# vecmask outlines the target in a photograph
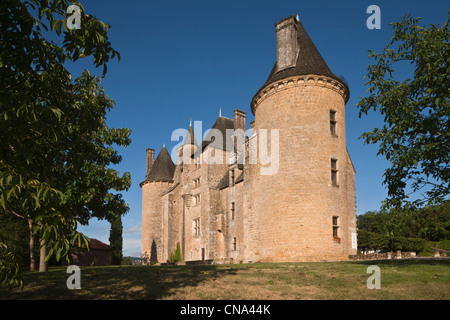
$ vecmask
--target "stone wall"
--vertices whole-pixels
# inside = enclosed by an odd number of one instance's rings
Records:
[[[363,254],[351,255],[350,258],[352,260],[370,260],[391,259],[396,259],[415,258],[416,256],[416,252],[407,252],[395,251],[397,252],[393,252],[373,253]]]
[[[172,187],[173,183],[171,182],[165,182],[155,181],[142,184],[142,212],[141,235],[141,252],[144,265],[152,261],[165,261],[163,255],[163,240],[162,236],[163,224],[162,216],[163,212],[163,195]]]
[[[259,139],[261,129],[267,129],[268,145],[271,145],[270,130],[279,130],[279,169],[275,175],[261,175],[259,164],[248,170],[249,174],[245,176],[246,191],[251,190],[245,215],[246,222],[244,230],[247,245],[246,260],[257,261],[307,261],[347,259],[349,254],[355,254],[357,249],[352,247],[351,235],[356,229],[356,218],[354,176],[355,172],[347,153],[345,135],[345,92],[338,83],[325,77],[310,76],[312,77],[291,77],[273,85],[265,91],[261,90],[261,96],[255,99],[255,129]],[[331,184],[331,158],[338,160],[338,186]],[[337,135],[330,135],[330,110],[336,111],[337,127]],[[333,216],[339,216],[339,232],[340,242],[333,240]]]

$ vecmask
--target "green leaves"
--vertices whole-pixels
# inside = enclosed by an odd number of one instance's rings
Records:
[[[14,284],[18,284],[22,289],[24,284],[22,274],[18,263],[14,254],[10,248],[4,243],[0,240],[0,284],[4,284],[10,287]]]
[[[33,222],[32,233],[46,240],[48,251],[47,259],[54,255],[57,259],[70,259],[70,247],[77,241],[87,246],[90,240],[76,231],[77,223],[87,223],[91,217],[103,218],[127,213],[128,207],[119,194],[112,194],[111,190],[118,192],[128,189],[131,183],[129,174],[121,175],[110,166],[119,163],[122,159],[112,145],[127,146],[130,142],[130,131],[126,129],[111,129],[106,126],[106,114],[114,105],[114,101],[105,94],[99,78],[90,76],[87,70],[77,81],[72,81],[71,76],[64,66],[66,62],[92,56],[96,67],[103,67],[103,76],[105,76],[110,59],[120,59],[120,54],[113,49],[108,39],[109,25],[86,13],[82,5],[75,2],[81,9],[81,29],[69,30],[64,14],[73,1],[63,0],[1,0],[0,11],[9,13],[0,15],[0,112],[0,213],[10,214],[15,213]],[[41,33],[43,29],[63,37],[62,46],[47,40]],[[13,279],[15,272],[13,261],[9,261],[6,279]],[[14,258],[5,254],[5,259]]]
[[[369,65],[367,75],[365,76],[368,96],[360,100],[356,105],[359,109],[359,116],[367,115],[369,111],[378,112],[384,116],[384,126],[362,134],[359,138],[370,144],[379,144],[379,153],[392,163],[384,175],[384,182],[388,187],[388,196],[385,206],[399,206],[409,201],[409,195],[405,194],[406,186],[412,190],[411,194],[421,190],[422,196],[414,201],[414,205],[435,204],[444,201],[450,192],[450,168],[449,164],[450,144],[449,124],[450,108],[450,74],[447,69],[450,52],[450,39],[449,20],[441,27],[436,25],[426,28],[418,25],[420,18],[413,19],[408,14],[400,23],[393,23],[393,37],[382,53],[369,52],[369,58],[375,60],[374,64]],[[396,65],[404,73],[411,73],[414,77],[401,80],[395,72]]]

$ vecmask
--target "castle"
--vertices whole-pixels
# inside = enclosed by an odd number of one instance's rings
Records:
[[[220,115],[203,141],[197,142],[192,125],[186,130],[186,137],[177,150],[176,165],[164,146],[155,159],[154,149],[147,149],[147,164],[145,180],[141,182],[142,194],[142,263],[166,262],[179,245],[185,263],[199,261],[215,263],[345,260],[357,251],[355,181],[355,170],[346,147],[345,116],[345,105],[349,97],[349,85],[332,73],[297,17],[289,16],[276,23],[277,60],[267,80],[251,100],[251,109],[255,118],[246,132],[246,113],[236,109],[232,119]],[[271,156],[272,164],[257,157],[264,151]],[[239,132],[231,137],[230,132]]]

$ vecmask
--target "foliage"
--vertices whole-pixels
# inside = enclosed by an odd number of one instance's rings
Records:
[[[177,246],[174,252],[170,254],[169,261],[170,262],[181,262],[182,260],[181,249],[180,244],[181,243],[177,242]]]
[[[419,256],[432,256],[434,255],[434,251],[433,246],[431,242],[426,242],[423,247],[418,253]]]
[[[2,241],[11,251],[14,255],[20,267],[29,265],[30,258],[29,249],[29,229],[27,221],[16,216],[11,214],[0,214],[0,237]]]
[[[133,265],[133,259],[132,261],[131,257],[123,257],[121,263],[121,265]]]
[[[123,262],[122,253],[123,240],[122,239],[122,231],[123,229],[122,224],[121,217],[122,216],[118,215],[110,221],[111,225],[110,235],[109,239],[110,245],[110,259],[112,265],[119,265]]]
[[[431,241],[437,241],[445,239],[450,239],[450,202],[447,202],[442,205],[422,208],[392,209],[388,211],[384,210],[372,212],[368,212],[357,217],[357,225],[359,230],[364,230],[384,235],[390,235],[414,238],[422,238]]]
[[[446,239],[448,240],[443,240],[439,241],[436,243],[436,247],[442,249],[450,251],[450,239]]]
[[[5,284],[9,287],[14,284],[18,284],[21,287],[23,287],[24,281],[23,283],[22,273],[18,262],[16,257],[11,249],[4,243],[0,240],[0,284]]]
[[[372,250],[395,251],[400,250],[405,251],[409,251],[422,252],[426,246],[428,242],[426,240],[418,238],[411,238],[399,236],[383,235],[376,233],[364,230],[358,230],[358,247],[362,249],[363,251]]]
[[[2,0],[0,7],[0,103],[0,215],[14,215],[33,221],[33,234],[40,233],[41,238],[45,238],[49,249],[47,259],[53,256],[58,260],[64,257],[70,261],[69,249],[76,241],[88,244],[88,239],[76,231],[77,223],[86,223],[93,216],[102,219],[125,213],[128,209],[120,194],[114,194],[110,191],[128,190],[131,182],[129,174],[120,175],[109,165],[119,163],[121,159],[112,145],[127,146],[130,142],[128,129],[111,129],[106,126],[105,114],[113,107],[113,101],[106,96],[98,78],[90,75],[87,71],[73,83],[64,63],[91,56],[96,67],[102,67],[105,76],[107,62],[114,57],[120,58],[119,53],[112,48],[107,35],[109,25],[85,13],[81,4],[77,3],[81,10],[82,30],[69,30],[64,19],[65,10],[72,2],[65,0]],[[48,40],[43,36],[44,31],[63,35],[63,41],[60,46]],[[2,280],[7,282],[15,277],[14,268],[3,269]],[[5,251],[6,245],[0,241]],[[13,255],[3,255],[12,259]]]
[[[375,60],[375,64],[369,65],[366,77],[369,96],[361,99],[356,105],[360,110],[360,117],[371,110],[380,112],[384,117],[384,126],[362,134],[360,138],[369,144],[379,144],[378,155],[383,155],[392,165],[384,172],[384,183],[388,189],[388,197],[384,203],[385,207],[398,207],[409,202],[416,206],[439,204],[448,198],[450,191],[450,168],[449,164],[450,144],[449,116],[450,112],[450,41],[449,19],[441,28],[433,24],[428,29],[419,25],[420,18],[413,19],[409,14],[400,23],[392,23],[393,35],[390,42],[380,54],[369,50],[369,57]],[[407,64],[412,68],[413,77],[403,80],[394,78],[394,66],[398,68]],[[411,202],[406,190],[408,186],[413,194],[419,191],[422,196]]]

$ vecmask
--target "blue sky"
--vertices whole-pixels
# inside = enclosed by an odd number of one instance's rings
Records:
[[[81,2],[87,12],[110,24],[109,40],[122,57],[120,63],[115,60],[108,65],[108,73],[102,83],[107,94],[116,101],[116,108],[107,116],[108,126],[131,128],[131,146],[119,150],[124,160],[116,168],[122,173],[128,170],[132,177],[132,187],[123,195],[130,207],[129,213],[123,217],[124,233],[124,255],[140,256],[141,192],[139,184],[145,177],[146,148],[154,148],[157,154],[164,142],[169,151],[180,141],[171,141],[171,133],[177,128],[187,128],[190,119],[203,122],[203,131],[212,126],[222,108],[222,115],[232,117],[235,107],[247,113],[247,127],[254,118],[250,109],[250,101],[267,78],[276,59],[275,22],[291,14],[297,15],[313,41],[334,74],[344,76],[350,86],[350,98],[346,106],[347,146],[356,170],[357,214],[372,210],[378,210],[387,193],[382,183],[384,170],[388,164],[382,157],[377,156],[377,146],[364,144],[358,138],[362,133],[382,125],[382,118],[374,113],[359,118],[355,104],[365,95],[364,76],[367,70],[369,49],[380,52],[390,40],[392,30],[388,23],[401,20],[408,12],[414,17],[423,17],[422,25],[444,24],[450,7],[447,1],[382,1],[378,0],[328,1],[234,1],[144,1],[93,0]],[[90,225],[78,228],[88,236],[109,243],[109,223],[92,219]],[[373,4],[381,8],[381,30],[366,28],[367,7]],[[85,69],[100,76],[102,69],[95,69],[89,58],[67,66],[75,78]]]

